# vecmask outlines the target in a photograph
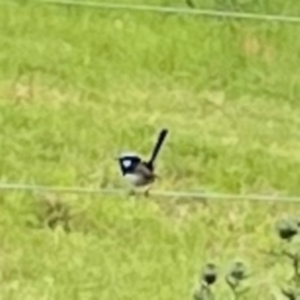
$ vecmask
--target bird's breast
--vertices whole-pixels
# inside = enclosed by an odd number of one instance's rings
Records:
[[[135,173],[131,174],[125,174],[125,176],[124,177],[132,184],[136,186],[142,186],[147,184],[150,183],[150,180],[149,180],[144,176],[140,174],[136,174]]]

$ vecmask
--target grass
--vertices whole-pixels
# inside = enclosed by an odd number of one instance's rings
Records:
[[[113,157],[122,150],[134,150],[147,156],[161,126],[170,128],[170,135],[158,161],[158,172],[162,178],[154,187],[158,189],[231,192],[299,194],[300,159],[299,124],[300,107],[298,99],[300,80],[298,73],[300,43],[297,25],[246,21],[234,21],[196,17],[108,11],[69,7],[39,6],[28,1],[19,6],[1,6],[0,13],[0,173],[1,181],[96,187],[117,187],[123,185]],[[0,192],[0,289],[1,299],[142,299],[189,299],[201,266],[212,259],[224,270],[237,257],[244,258],[255,271],[250,297],[261,295],[265,299],[279,299],[278,284],[290,270],[283,265],[274,265],[271,260],[260,254],[260,250],[273,249],[277,244],[273,228],[276,221],[283,216],[297,213],[298,205],[283,203],[279,204],[225,201],[206,205],[173,199],[132,200],[125,196],[46,195],[39,193]],[[270,13],[299,11],[300,5],[295,1],[278,1],[269,11],[263,2],[258,2],[250,9]],[[49,207],[54,207],[55,223],[64,225],[66,217],[51,201],[58,202],[67,212],[71,229],[66,233],[60,225],[54,231],[47,226],[50,216]],[[230,292],[223,281],[217,288],[220,296],[229,297]],[[218,8],[218,3],[207,2],[202,5]]]

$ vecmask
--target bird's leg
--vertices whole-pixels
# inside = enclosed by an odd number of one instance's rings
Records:
[[[136,191],[132,189],[130,189],[128,195],[129,197],[133,197],[136,196]]]
[[[150,193],[150,186],[146,188],[144,192],[144,195],[147,199],[149,197]]]

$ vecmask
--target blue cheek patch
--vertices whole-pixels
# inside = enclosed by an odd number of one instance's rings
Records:
[[[132,161],[128,159],[126,159],[122,161],[122,164],[124,168],[127,168],[131,167],[132,163]]]

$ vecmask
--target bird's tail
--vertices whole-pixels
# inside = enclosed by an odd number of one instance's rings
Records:
[[[152,168],[153,168],[154,162],[158,154],[165,139],[168,133],[168,130],[166,129],[162,129],[158,137],[158,139],[153,150],[150,160],[148,161],[148,165]]]

